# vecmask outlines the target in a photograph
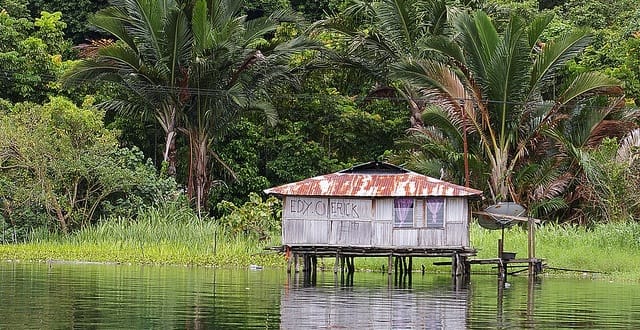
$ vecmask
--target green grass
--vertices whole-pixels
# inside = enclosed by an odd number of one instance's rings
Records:
[[[34,261],[54,260],[129,263],[174,264],[239,267],[254,264],[269,266],[278,266],[282,264],[282,257],[264,250],[264,246],[279,245],[276,241],[263,242],[228,235],[212,221],[200,221],[191,212],[179,209],[166,208],[158,210],[150,210],[143,213],[135,222],[120,218],[109,220],[92,227],[86,228],[69,235],[48,232],[44,230],[33,232],[30,242],[13,245],[0,245],[0,259]]]
[[[243,267],[254,264],[270,267],[285,267],[286,263],[282,255],[265,251],[264,247],[280,245],[280,237],[274,237],[268,242],[242,237],[234,237],[227,234],[212,221],[200,221],[188,210],[167,207],[159,209],[146,211],[134,222],[123,218],[112,219],[70,235],[54,234],[44,231],[36,231],[29,242],[15,245],[0,245],[0,259],[7,260],[44,261],[49,260],[194,265],[225,267]],[[546,264],[551,267],[602,272],[601,277],[629,280],[640,280],[640,223],[620,223],[614,224],[598,225],[592,228],[549,224],[539,227],[536,233],[536,257],[544,259]],[[474,222],[471,226],[471,245],[478,250],[477,258],[495,258],[497,254],[497,241],[500,237],[500,230],[491,231],[481,228]],[[527,231],[519,227],[505,229],[504,250],[516,252],[519,258],[527,258]],[[387,264],[387,258],[356,258],[357,270],[381,271],[382,266]],[[414,270],[419,270],[423,264],[428,272],[448,273],[451,268],[444,266],[434,266],[433,261],[450,259],[414,258]],[[325,258],[319,262],[327,269],[333,269],[334,258]],[[491,271],[491,266],[473,265],[472,272]],[[580,272],[555,272],[572,276],[582,276]]]
[[[587,274],[592,277],[610,278],[640,281],[640,223],[615,223],[599,225],[591,228],[563,225],[547,224],[536,229],[536,257],[542,259],[549,267],[576,270],[577,272],[553,270],[549,269],[546,273],[562,276],[583,276]],[[474,222],[471,226],[471,245],[478,250],[478,254],[475,258],[497,258],[497,242],[501,235],[500,230],[486,230]],[[516,258],[528,258],[527,246],[528,234],[527,230],[517,226],[505,230],[504,251],[516,252]],[[448,273],[451,269],[447,266],[434,266],[433,261],[450,261],[450,258],[414,258],[413,263],[414,270],[419,270],[423,264],[427,272],[435,272]],[[382,266],[387,264],[387,258],[356,258],[356,267],[360,270],[380,271]],[[472,265],[472,272],[489,271],[495,272],[492,265]],[[333,265],[333,260],[324,260],[325,264]],[[600,272],[595,274],[583,271]]]

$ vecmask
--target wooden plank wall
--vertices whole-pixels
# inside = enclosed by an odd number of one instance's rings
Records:
[[[331,220],[331,225],[329,243],[330,245],[349,246],[371,246],[372,238],[372,221],[359,221],[337,220]]]
[[[468,203],[466,199],[462,198],[448,198],[446,202],[445,218],[446,230],[447,235],[445,244],[452,246],[462,246],[469,247],[470,245],[469,234]]]

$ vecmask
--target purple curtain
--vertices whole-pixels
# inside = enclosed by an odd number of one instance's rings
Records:
[[[429,198],[427,201],[427,209],[431,216],[430,217],[430,222],[435,223],[442,223],[443,221],[442,216],[440,213],[444,204],[444,198],[438,197],[434,198]]]
[[[413,219],[408,219],[410,214],[412,214],[413,204],[413,198],[396,198],[394,201],[394,209],[396,213],[396,219],[398,219],[400,223],[409,223]]]

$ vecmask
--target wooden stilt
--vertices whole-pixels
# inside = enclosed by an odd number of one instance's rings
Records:
[[[455,278],[457,275],[458,253],[454,253],[452,256],[451,265],[451,276]]]
[[[398,285],[398,280],[399,272],[398,274],[400,258],[399,256],[396,256],[394,262],[394,284],[397,285]]]
[[[537,262],[535,255],[535,222],[533,218],[529,217],[528,220],[528,252],[529,266],[528,268],[529,274],[537,275],[538,271]]]
[[[498,239],[498,259],[500,260],[500,264],[498,266],[499,273],[499,277],[503,284],[506,283],[507,279],[506,280],[507,274],[507,264],[503,258],[503,241],[502,239]]]
[[[353,257],[350,257],[350,266],[349,271],[352,275],[355,271],[355,257],[351,256]]]
[[[412,284],[412,270],[413,260],[412,262],[413,257],[408,257],[408,266],[407,270],[408,278],[408,285],[411,286]]]
[[[317,255],[313,255],[311,258],[311,284],[314,285],[316,284],[317,274]]]

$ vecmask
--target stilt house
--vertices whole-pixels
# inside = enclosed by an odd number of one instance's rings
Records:
[[[265,193],[280,196],[283,200],[282,229],[282,245],[294,252],[332,255],[343,253],[353,255],[383,256],[388,255],[431,256],[474,255],[475,251],[470,247],[469,232],[470,213],[469,200],[481,198],[482,191],[468,188],[419,174],[388,163],[380,162],[370,162],[334,173],[315,177],[265,190]]]

